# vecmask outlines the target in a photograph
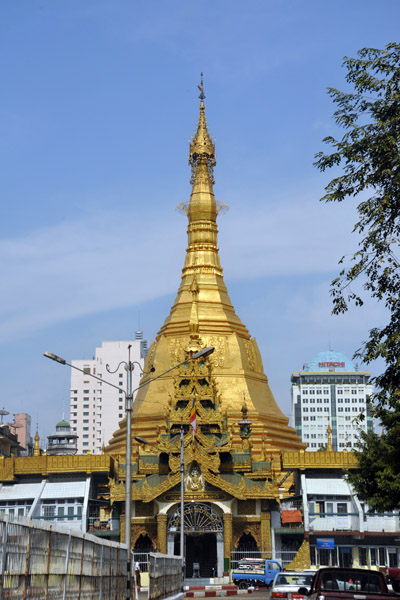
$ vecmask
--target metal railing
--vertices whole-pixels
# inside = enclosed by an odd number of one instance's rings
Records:
[[[0,522],[0,597],[15,598],[19,600],[33,599],[45,599],[114,600],[122,598],[126,589],[127,545],[97,538],[89,534],[85,534],[58,524],[22,518],[14,519],[2,516]]]
[[[183,584],[182,561],[181,557],[166,555],[155,553],[149,553],[149,600],[159,600],[180,594],[183,599],[184,595],[183,590]]]

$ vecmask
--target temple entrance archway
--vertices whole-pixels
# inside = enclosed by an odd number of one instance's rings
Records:
[[[206,578],[222,576],[223,572],[223,521],[220,514],[211,503],[192,502],[184,504],[185,561],[186,567],[186,578]],[[181,517],[180,506],[176,505],[174,510],[170,512],[167,524],[167,534],[168,552],[180,556],[180,531]]]

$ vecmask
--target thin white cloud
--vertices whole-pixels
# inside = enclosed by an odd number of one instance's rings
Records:
[[[81,316],[138,304],[176,291],[179,283],[180,268],[183,264],[186,245],[185,223],[172,211],[167,220],[158,214],[144,224],[132,214],[99,212],[95,214],[86,214],[79,220],[67,222],[35,231],[23,237],[0,241],[0,275],[7,284],[3,293],[0,311],[0,337],[5,341],[52,324]],[[297,197],[295,201],[282,202],[249,211],[231,211],[228,218],[220,223],[222,231],[220,237],[223,268],[230,280],[274,276],[286,277],[331,272],[336,268],[339,248],[352,246],[349,240],[349,225],[342,227],[343,214],[338,211],[328,211],[326,206]]]

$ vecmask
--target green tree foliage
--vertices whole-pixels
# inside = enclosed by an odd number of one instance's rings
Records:
[[[357,452],[360,463],[360,472],[352,477],[353,483],[359,493],[368,499],[369,506],[380,510],[400,507],[400,431],[397,423],[400,419],[400,274],[399,266],[400,220],[400,44],[390,43],[383,50],[366,48],[359,51],[357,58],[345,57],[343,65],[347,70],[346,79],[351,89],[349,93],[330,88],[328,92],[337,108],[334,114],[337,125],[345,130],[342,138],[327,137],[323,141],[331,147],[332,153],[317,153],[315,166],[322,171],[334,167],[340,167],[342,172],[327,185],[323,201],[340,201],[360,195],[360,202],[357,207],[358,215],[353,231],[360,235],[360,241],[354,255],[340,259],[342,270],[332,282],[333,313],[338,314],[347,311],[349,304],[363,305],[362,296],[366,293],[386,306],[388,318],[383,326],[371,328],[367,339],[354,356],[367,364],[381,357],[385,363],[384,371],[373,379],[375,390],[371,403],[371,413],[381,419],[383,434],[363,433]],[[351,288],[356,282],[361,284],[361,293]]]

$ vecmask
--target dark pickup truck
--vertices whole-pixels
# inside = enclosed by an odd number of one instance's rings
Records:
[[[386,579],[387,581],[392,587],[395,592],[400,593],[400,569],[398,568],[388,567],[386,570]]]
[[[308,597],[311,600],[377,600],[383,596],[388,600],[399,600],[399,596],[389,592],[384,575],[378,571],[366,569],[331,567],[333,568],[322,568],[318,570],[314,577],[311,588],[300,587],[298,593]]]

